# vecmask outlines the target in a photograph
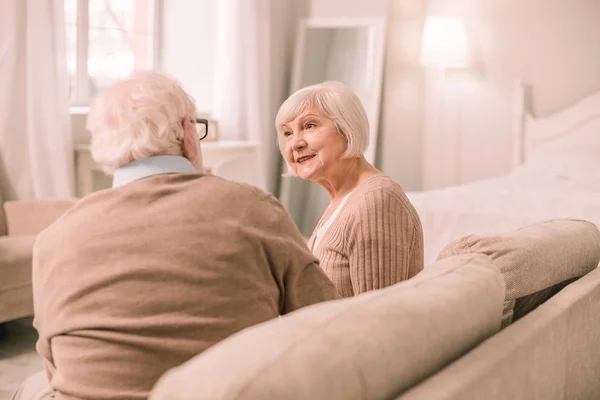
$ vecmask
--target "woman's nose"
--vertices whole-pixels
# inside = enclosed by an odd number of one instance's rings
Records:
[[[306,147],[306,142],[302,136],[295,136],[292,143],[292,148],[295,150],[301,149],[305,147]]]

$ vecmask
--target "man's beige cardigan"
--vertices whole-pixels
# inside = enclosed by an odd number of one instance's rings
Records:
[[[40,334],[37,349],[44,360],[48,376],[57,398],[108,399],[147,399],[154,382],[168,369],[184,362],[219,341],[247,327],[268,320],[310,304],[339,297],[333,285],[323,272],[295,226],[278,201],[272,196],[253,188],[216,177],[193,174],[164,174],[139,180],[118,188],[97,192],[85,198],[54,224],[40,234],[34,248],[33,279],[35,318],[34,325]]]

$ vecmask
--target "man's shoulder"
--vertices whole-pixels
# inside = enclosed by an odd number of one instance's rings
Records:
[[[161,199],[165,201],[181,202],[196,201],[215,203],[248,202],[261,201],[273,197],[268,193],[251,185],[230,180],[210,174],[164,174],[143,179],[115,189],[110,189],[103,194],[98,193],[96,197],[92,194],[85,199],[87,204],[117,202],[122,203],[124,199],[128,202],[147,201],[146,199]]]
[[[183,208],[191,216],[198,212],[206,213],[207,209],[217,212],[225,210],[242,209],[261,204],[279,204],[278,200],[271,194],[249,184],[232,181],[212,175],[173,174],[154,178],[148,178],[122,187],[95,192],[79,200],[66,214],[47,229],[54,232],[73,229],[76,224],[78,227],[105,222],[115,223],[115,217],[119,222],[123,218],[131,220],[147,213],[173,211],[174,215]],[[204,207],[193,207],[198,204]]]
[[[272,194],[250,184],[228,180],[214,175],[204,175],[195,179],[191,179],[182,185],[168,185],[178,192],[171,200],[165,200],[170,203],[186,204],[195,210],[188,211],[193,215],[203,215],[208,211],[217,215],[227,215],[239,217],[246,216],[250,213],[256,215],[257,219],[271,214],[276,215],[283,213],[283,207],[279,200]]]
[[[200,195],[219,196],[223,196],[229,199],[238,202],[246,202],[250,203],[267,201],[265,202],[277,201],[273,195],[255,186],[246,183],[233,181],[214,175],[204,175],[193,182],[191,186],[193,192],[196,192]]]

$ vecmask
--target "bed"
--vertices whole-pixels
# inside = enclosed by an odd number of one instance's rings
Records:
[[[515,89],[514,103],[513,156],[513,170],[507,175],[463,185],[407,194],[419,213],[424,231],[426,265],[433,261],[445,245],[465,235],[490,233],[514,229],[539,221],[562,217],[584,219],[600,226],[600,92],[594,93],[565,109],[548,116],[537,118],[530,113],[527,106],[526,88],[520,83]]]

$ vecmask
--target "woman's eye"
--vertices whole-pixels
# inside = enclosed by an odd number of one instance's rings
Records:
[[[288,131],[289,132],[285,132],[283,133],[284,137],[287,137],[292,135],[292,133]]]
[[[310,123],[306,124],[306,129],[313,129],[316,125],[313,123]]]

